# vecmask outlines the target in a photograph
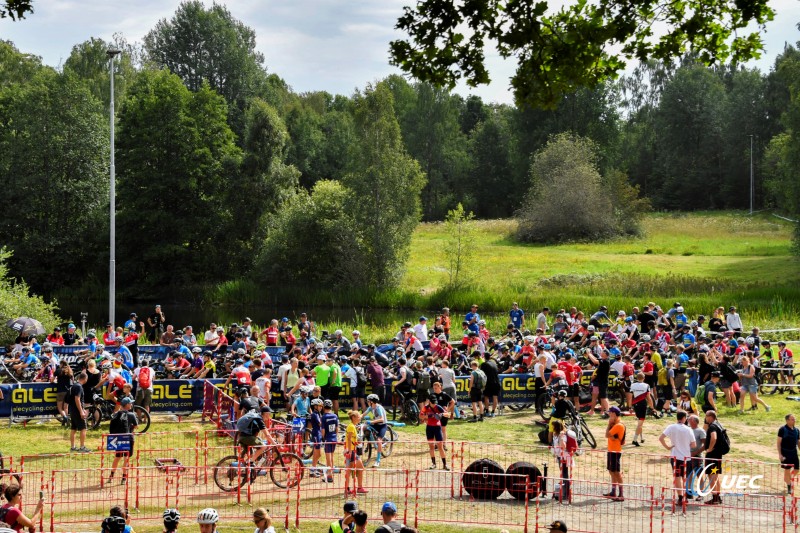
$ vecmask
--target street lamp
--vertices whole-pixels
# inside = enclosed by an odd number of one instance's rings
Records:
[[[753,213],[754,207],[754,184],[753,161],[753,134],[749,135],[750,139],[750,215],[754,214]]]
[[[115,57],[122,53],[116,49],[110,49],[106,51],[109,62],[110,84],[110,252],[109,275],[109,321],[114,325],[115,315],[115,144],[114,140],[115,122],[114,93],[114,63]]]

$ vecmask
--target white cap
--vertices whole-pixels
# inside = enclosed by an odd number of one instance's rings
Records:
[[[335,329],[334,335],[342,335],[342,333],[343,333],[341,329],[337,329],[336,331]]]
[[[324,354],[318,354],[317,359],[320,360],[324,361],[328,359],[327,358]]]
[[[353,330],[352,333],[352,335],[360,335],[360,332],[357,330]]]

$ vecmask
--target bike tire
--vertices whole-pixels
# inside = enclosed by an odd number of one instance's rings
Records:
[[[270,467],[270,478],[275,485],[280,488],[289,488],[297,486],[302,480],[304,473],[304,468],[302,459],[298,455],[291,453],[277,453],[274,461]]]
[[[141,434],[146,433],[150,426],[151,422],[150,414],[141,406],[134,406],[133,411],[139,423],[136,429],[135,434]]]
[[[536,411],[538,415],[545,419],[545,421],[549,421],[550,416],[550,412],[552,405],[552,401],[551,397],[547,394],[542,394],[537,397],[536,402]]]
[[[214,467],[213,474],[213,478],[216,485],[224,492],[235,492],[238,488],[243,486],[247,481],[247,466],[234,466],[234,464],[239,462],[239,458],[234,455],[221,458]]]
[[[385,457],[391,456],[393,449],[393,444],[399,440],[399,436],[397,432],[390,426],[387,430],[384,441],[382,445],[382,456]]]
[[[762,395],[772,395],[777,393],[779,388],[777,385],[778,377],[776,373],[772,372],[762,373],[762,380],[759,386],[759,393]]]
[[[596,440],[588,426],[582,417],[580,420],[581,427],[583,434],[584,438],[588,443],[592,449],[597,449],[597,444]]]
[[[404,402],[403,407],[404,414],[407,420],[411,425],[416,426],[420,425],[420,417],[419,419],[420,412],[419,408],[417,404],[414,400],[409,399]]]
[[[308,428],[303,434],[302,438],[301,449],[301,457],[304,459],[310,459],[312,456],[314,447],[311,441],[311,432]]]
[[[362,455],[362,461],[365,467],[370,467],[376,459],[373,456],[373,447],[377,447],[372,441],[368,441],[364,443]],[[371,434],[370,437],[375,438],[375,434]]]
[[[103,417],[101,409],[93,405],[89,409],[87,415],[86,421],[88,429],[92,430],[96,430],[100,427]]]
[[[511,411],[516,412],[518,412],[523,410],[529,407],[531,405],[529,404],[510,404],[507,406]]]

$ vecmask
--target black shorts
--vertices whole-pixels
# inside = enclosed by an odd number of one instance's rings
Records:
[[[372,388],[372,393],[377,395],[382,403],[384,403],[385,397],[385,385],[381,385],[373,387]]]
[[[781,465],[782,468],[787,470],[791,469],[800,470],[800,462],[798,458],[798,453],[792,454],[784,454],[784,459]]]
[[[705,461],[706,466],[712,464],[716,465],[718,471],[717,474],[722,474],[723,463],[721,457],[712,457],[706,456]],[[712,474],[711,470],[715,467],[711,467],[707,469],[707,474]]]
[[[444,440],[443,437],[442,428],[439,426],[432,426],[428,425],[426,428],[426,436],[428,441],[432,441],[441,442]]]
[[[604,383],[598,383],[597,388],[598,386],[598,399],[607,399],[608,397],[608,385],[607,381]]]
[[[328,385],[324,385],[326,386],[321,386],[321,397],[324,399],[331,399],[330,395],[330,391],[331,387]]]
[[[670,401],[674,398],[673,394],[673,390],[671,386],[667,385],[663,385],[665,386],[660,386],[660,387],[664,400],[670,400]]]
[[[607,454],[607,470],[610,472],[621,472],[621,452],[612,452],[608,451]]]
[[[579,383],[576,382],[569,387],[568,395],[572,397],[572,398],[579,397],[580,393],[580,387]]]
[[[362,387],[351,388],[350,394],[351,398],[361,399],[365,399],[366,395],[365,386],[360,386]]]
[[[673,477],[685,477],[686,469],[686,465],[687,461],[681,460],[671,457],[670,462],[673,472]]]
[[[638,420],[645,420],[647,412],[647,402],[648,401],[644,400],[637,403],[633,404],[633,408],[635,415]]]
[[[483,399],[490,399],[499,395],[500,389],[500,384],[490,383],[492,384],[487,384],[483,392]]]
[[[443,415],[440,421],[441,423],[441,427],[446,427],[449,421],[449,418],[448,418]]]
[[[336,400],[338,400],[339,397],[341,392],[342,387],[329,386],[328,389],[329,396],[326,396],[327,399]]]
[[[127,458],[132,456],[134,452],[133,442],[131,445],[131,450],[129,451],[121,451],[115,452],[115,457],[120,458]]]
[[[87,429],[86,420],[78,416],[71,414],[75,412],[73,408],[70,412],[70,429],[77,431],[82,431]]]
[[[480,388],[474,387],[470,389],[470,401],[473,403],[478,403],[482,402],[483,397],[483,393]]]
[[[326,441],[324,444],[324,449],[325,453],[334,453],[337,445],[337,442],[330,441]]]

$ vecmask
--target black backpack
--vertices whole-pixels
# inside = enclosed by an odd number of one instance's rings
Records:
[[[130,429],[130,421],[128,415],[126,411],[119,411],[113,415],[110,422],[110,428],[109,432],[112,434],[127,434],[131,433]]]
[[[0,522],[5,522],[5,518],[8,512],[12,507],[8,506],[10,507],[0,507]]]
[[[715,425],[718,430],[718,436],[716,446],[719,451],[720,455],[725,455],[730,452],[731,446],[730,440],[726,429],[722,427],[719,423],[715,421],[712,425]]]
[[[357,387],[362,388],[360,387],[365,387],[367,382],[367,378],[364,369],[361,367],[355,367],[355,371],[357,376]]]

